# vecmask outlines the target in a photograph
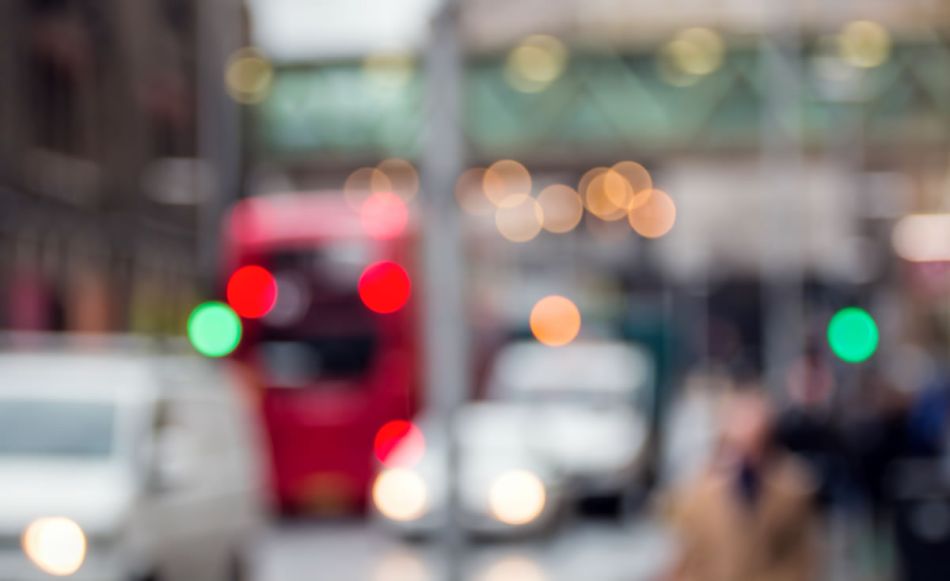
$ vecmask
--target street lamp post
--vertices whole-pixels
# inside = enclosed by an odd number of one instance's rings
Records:
[[[425,58],[425,130],[422,161],[422,204],[424,260],[425,342],[426,379],[430,405],[438,420],[438,428],[447,443],[447,470],[448,512],[447,529],[443,537],[447,570],[445,578],[453,581],[461,578],[464,537],[461,530],[458,492],[459,462],[457,435],[454,425],[457,411],[469,395],[470,370],[466,330],[467,326],[465,309],[463,256],[459,214],[452,195],[465,158],[461,119],[462,55],[458,31],[458,0],[443,0],[436,10]]]
[[[213,178],[209,197],[197,201],[198,222],[197,247],[199,284],[205,294],[213,291],[217,270],[221,221],[229,205],[237,198],[242,187],[240,132],[240,107],[228,96],[224,81],[224,72],[229,55],[241,46],[242,15],[241,3],[233,0],[210,0],[196,3],[198,30],[197,47],[197,106],[198,112],[197,155],[211,170]]]
[[[802,287],[803,256],[802,249],[802,176],[804,167],[802,151],[801,128],[802,69],[799,6],[793,3],[776,2],[771,4],[769,28],[762,38],[760,48],[760,65],[764,83],[763,109],[761,123],[761,169],[763,240],[760,255],[760,267],[763,289],[763,359],[766,385],[776,396],[781,393],[785,369],[801,350],[804,338]]]

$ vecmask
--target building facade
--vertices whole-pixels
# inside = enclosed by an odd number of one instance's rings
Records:
[[[11,0],[0,7],[0,248],[0,328],[16,330],[132,331],[177,331],[195,294],[208,288],[214,237],[202,232],[213,227],[226,199],[239,193],[238,107],[228,99],[221,80],[228,54],[245,43],[246,17],[239,0],[160,0],[83,2],[74,0]],[[225,137],[235,144],[222,148]]]

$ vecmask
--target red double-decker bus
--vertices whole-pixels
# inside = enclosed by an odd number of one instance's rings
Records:
[[[393,419],[411,418],[419,405],[421,380],[418,329],[411,292],[415,237],[404,205],[397,199],[384,199],[381,204],[364,203],[363,213],[353,210],[339,193],[307,193],[248,198],[233,208],[226,230],[225,277],[249,265],[266,269],[276,283],[276,298],[262,317],[245,319],[244,338],[233,356],[244,363],[260,388],[260,412],[270,441],[274,500],[283,512],[348,512],[364,508],[374,471],[373,454],[374,439],[382,426]]]

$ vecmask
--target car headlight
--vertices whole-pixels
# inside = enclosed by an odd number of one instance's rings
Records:
[[[545,486],[537,475],[525,470],[514,470],[503,474],[492,482],[489,492],[489,507],[493,515],[498,521],[510,525],[523,525],[534,521],[544,510],[547,496]]]
[[[23,553],[40,569],[49,574],[57,576],[68,576],[79,570],[85,560],[87,547],[86,537],[79,525],[73,520],[63,517],[44,517],[33,521],[25,529],[21,538]]]
[[[425,513],[428,501],[428,494],[426,484],[420,475],[415,471],[403,468],[386,469],[378,475],[373,487],[372,494],[374,504],[378,510],[384,517],[397,521],[410,521],[418,519]]]

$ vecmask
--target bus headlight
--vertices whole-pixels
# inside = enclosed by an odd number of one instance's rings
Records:
[[[411,521],[420,518],[426,511],[428,500],[428,494],[426,484],[420,475],[415,471],[403,468],[386,469],[378,475],[373,487],[372,494],[374,505],[383,516],[394,521]]]
[[[513,526],[527,524],[538,518],[545,508],[546,500],[546,492],[545,487],[538,476],[526,470],[514,470],[503,474],[492,482],[489,492],[489,507],[493,516],[500,522]]]
[[[72,520],[64,517],[43,517],[35,520],[26,527],[21,538],[23,552],[40,570],[55,576],[68,576],[79,570],[85,560],[87,547],[86,537],[79,525]]]

